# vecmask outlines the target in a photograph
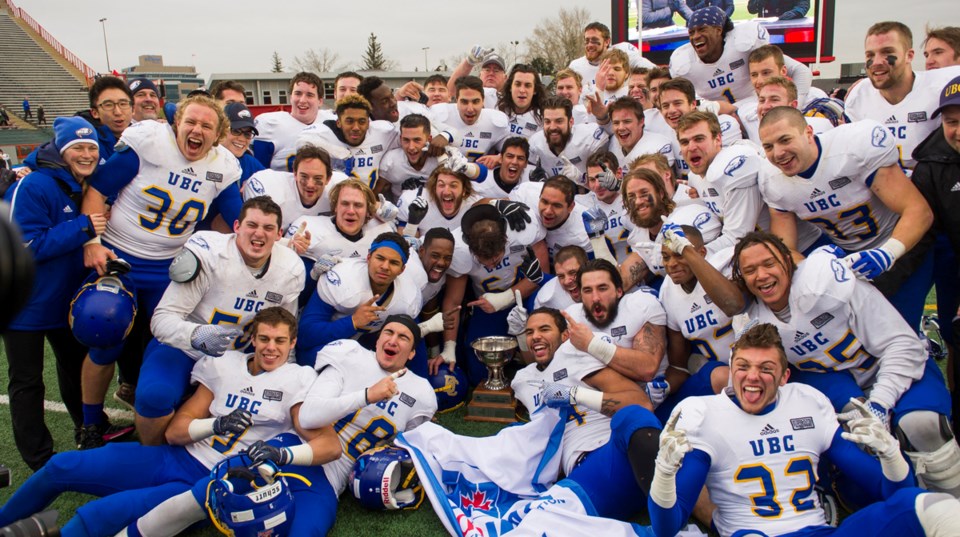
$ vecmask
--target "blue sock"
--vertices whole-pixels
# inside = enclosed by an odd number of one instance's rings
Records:
[[[99,424],[103,422],[104,411],[103,410],[104,404],[82,404],[83,420],[84,425],[90,425]]]

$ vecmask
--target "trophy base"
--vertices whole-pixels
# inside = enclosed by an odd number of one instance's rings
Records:
[[[471,421],[506,423],[514,423],[516,419],[516,402],[512,390],[509,386],[502,390],[490,390],[485,388],[481,385],[474,389],[472,398],[467,407],[467,414],[464,419]]]

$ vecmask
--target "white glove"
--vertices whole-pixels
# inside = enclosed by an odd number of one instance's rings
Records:
[[[673,417],[669,420],[660,435],[659,449],[655,463],[656,468],[650,491],[650,497],[660,506],[667,509],[671,508],[676,502],[676,487],[675,476],[681,466],[685,455],[693,449],[686,436],[685,431],[675,429],[676,424],[682,412],[675,412]]]
[[[466,59],[471,66],[475,66],[483,61],[485,57],[495,50],[492,48],[486,48],[479,44],[473,46],[468,53]]]
[[[438,158],[438,164],[456,173],[463,174],[467,174],[470,164],[469,160],[456,148],[449,146],[445,149],[445,154]]]
[[[195,349],[211,356],[222,356],[236,338],[242,335],[243,331],[238,327],[234,325],[214,325],[204,324],[196,327],[191,336],[191,346]]]
[[[383,194],[379,194],[379,204],[376,213],[376,217],[383,222],[391,222],[395,221],[398,214],[399,214],[399,210],[396,205],[386,199]]]
[[[663,223],[661,231],[664,236],[664,244],[672,251],[678,255],[682,255],[683,250],[687,247],[692,246],[692,243],[686,238],[685,234],[680,226],[676,224],[668,222],[667,216],[661,216]]]
[[[418,324],[422,336],[443,331],[444,329],[444,316],[442,313],[438,312],[429,319]]]
[[[341,262],[341,258],[331,255],[325,254],[318,258],[310,272],[310,276],[312,280],[319,280],[320,276],[324,274]]]
[[[500,311],[516,303],[516,298],[512,290],[509,290],[501,292],[492,292],[484,293],[481,298],[486,299],[489,304],[493,307],[495,311]]]
[[[879,458],[884,476],[891,481],[896,482],[902,481],[909,474],[909,466],[901,453],[899,444],[869,405],[855,398],[850,399],[856,410],[842,414],[850,431],[841,433],[842,438],[868,448],[875,452]],[[847,418],[851,415],[856,415],[852,419]]]
[[[715,115],[719,115],[720,109],[720,104],[718,101],[714,101],[705,99],[700,99],[697,108],[699,111],[711,113]]]
[[[519,291],[515,290],[515,295],[516,305],[510,312],[507,317],[508,329],[508,333],[515,336],[522,336],[525,332],[528,313],[523,304],[522,298]]]
[[[583,174],[565,155],[561,155],[560,159],[562,163],[562,167],[560,171],[560,174],[566,177],[578,185],[582,185],[583,181]]]
[[[857,399],[852,399],[851,403],[856,400],[855,408],[838,415],[838,420],[846,422],[852,420],[858,419],[862,417],[861,408],[865,408],[874,417],[880,421],[886,431],[890,432],[890,410],[884,405],[869,398],[865,403]]]
[[[670,386],[664,376],[658,376],[651,381],[644,384],[644,389],[654,407],[658,407],[667,398],[670,393]]]
[[[443,349],[440,354],[444,362],[448,364],[455,364],[456,360],[456,345],[455,341],[445,341],[444,344]]]

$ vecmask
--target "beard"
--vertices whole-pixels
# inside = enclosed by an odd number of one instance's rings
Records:
[[[647,229],[654,227],[661,223],[661,215],[666,215],[666,205],[663,199],[654,203],[652,195],[647,195],[645,202],[650,209],[650,216],[643,218],[635,215],[636,212],[634,208],[631,208],[631,220],[639,227]]]
[[[619,299],[611,305],[607,307],[607,315],[605,320],[601,322],[594,317],[593,308],[588,309],[584,308],[586,318],[597,328],[604,328],[610,325],[616,318],[618,314]]]
[[[559,154],[566,146],[569,142],[571,137],[571,133],[569,131],[561,135],[561,139],[559,143],[553,143],[549,141],[549,137],[547,137],[549,149],[555,154],[559,155]]]

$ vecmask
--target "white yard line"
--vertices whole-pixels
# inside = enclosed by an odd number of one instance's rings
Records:
[[[128,410],[109,408],[104,408],[106,414],[112,419],[126,420],[132,422],[134,418],[134,413]],[[67,409],[63,403],[56,401],[44,400],[44,409],[47,411],[67,413]],[[0,404],[5,405],[9,405],[9,397],[5,394],[0,394]]]

